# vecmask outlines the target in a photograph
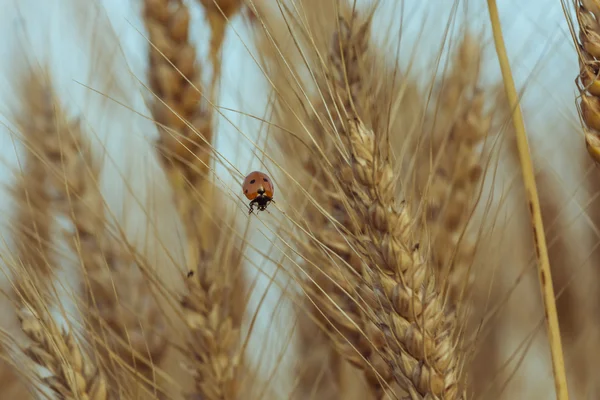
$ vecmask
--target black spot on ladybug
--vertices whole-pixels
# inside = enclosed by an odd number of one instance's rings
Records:
[[[248,189],[245,189],[244,193],[248,193]]]
[[[257,180],[253,179],[250,181],[250,184],[254,184],[256,181]]]
[[[268,182],[268,179],[267,178],[263,178],[264,183],[265,182]]]

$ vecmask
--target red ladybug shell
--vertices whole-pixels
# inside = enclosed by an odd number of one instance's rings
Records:
[[[272,198],[274,193],[274,186],[272,182],[270,177],[264,173],[259,171],[254,171],[247,175],[243,183],[243,191],[245,196],[250,200],[256,199],[259,195],[259,191],[264,190],[264,195]]]

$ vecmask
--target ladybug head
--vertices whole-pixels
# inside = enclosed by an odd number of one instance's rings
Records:
[[[262,186],[257,189],[257,193],[261,196],[265,194],[265,190]]]

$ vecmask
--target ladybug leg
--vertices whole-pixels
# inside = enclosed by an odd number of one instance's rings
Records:
[[[249,211],[248,215],[252,214],[254,209],[255,203],[255,201],[254,200],[249,203]]]

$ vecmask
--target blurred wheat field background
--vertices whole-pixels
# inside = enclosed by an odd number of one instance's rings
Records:
[[[506,96],[486,1],[260,0],[2,0],[0,44],[1,204],[0,399],[298,399],[565,399],[555,388],[561,371],[553,368],[547,323],[553,316],[543,301],[536,254],[538,246],[517,146],[513,110]],[[500,1],[500,21],[528,135],[551,268],[569,398],[600,399],[596,374],[600,324],[597,268],[600,216],[597,211],[600,109],[596,84],[600,7],[596,0],[553,1]],[[267,210],[249,215],[241,184],[254,169],[266,172],[275,184],[274,201]]]

